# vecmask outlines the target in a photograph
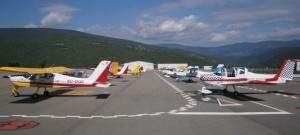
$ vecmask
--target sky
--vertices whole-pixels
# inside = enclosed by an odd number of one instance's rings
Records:
[[[46,28],[67,29],[105,36],[131,40],[149,44],[170,43],[174,43],[191,46],[207,46],[212,47],[243,42],[256,42],[270,40],[285,40],[300,39],[300,0],[151,0],[147,1],[135,0],[55,0],[0,0],[0,28]]]

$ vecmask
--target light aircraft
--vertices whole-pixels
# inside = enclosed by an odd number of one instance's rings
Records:
[[[117,62],[112,62],[110,66],[110,70],[108,71],[110,71],[112,75],[117,73],[118,71],[119,63]]]
[[[129,72],[128,73],[128,74],[132,74],[136,75],[140,73],[140,70],[141,66],[137,66],[134,68],[135,69]]]
[[[50,88],[73,87],[102,87],[106,88],[110,86],[111,84],[107,82],[107,77],[109,69],[109,67],[111,63],[110,61],[103,61],[99,63],[99,64],[92,74],[87,78],[79,78],[66,75],[58,73],[69,71],[72,69],[62,67],[38,68],[27,68],[5,67],[1,67],[0,70],[4,71],[15,72],[22,72],[27,74],[16,76],[10,76],[9,78],[12,83],[13,83],[14,87],[12,91],[14,97],[18,97],[19,96],[19,92],[17,91],[19,87],[37,87],[36,93],[34,93],[31,97],[35,99],[38,98],[38,92],[40,88],[44,88],[44,94],[45,96],[49,95],[49,93],[46,88]]]
[[[191,66],[186,69],[187,70],[181,71],[177,71],[173,73],[175,74],[171,75],[171,77],[176,78],[177,81],[179,81],[184,78],[188,78],[188,81],[192,81],[192,78],[198,77],[197,76],[199,68],[199,67],[196,66],[194,67]]]
[[[268,75],[260,74],[249,72],[247,68],[243,67],[234,67],[231,74],[227,74],[226,68],[222,69],[226,71],[218,74],[210,74],[202,75],[199,80],[203,81],[206,85],[221,86],[226,86],[226,87],[223,91],[224,93],[228,93],[227,86],[232,85],[234,89],[234,96],[236,96],[239,94],[236,90],[236,85],[247,84],[277,84],[286,83],[287,80],[292,80],[294,71],[295,61],[293,60],[285,60],[281,67],[280,68],[275,75]],[[209,94],[212,92],[208,90],[207,90],[205,85],[199,92],[203,94]]]
[[[128,71],[129,65],[124,65],[120,71],[116,73],[112,73],[112,76],[120,77],[128,74]]]

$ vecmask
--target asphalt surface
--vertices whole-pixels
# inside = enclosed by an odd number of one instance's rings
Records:
[[[196,79],[192,82],[183,81],[179,82],[171,78],[167,78],[157,72],[142,73],[142,76],[126,76],[122,78],[111,79],[112,86],[108,88],[78,88],[48,89],[51,95],[47,97],[41,96],[37,99],[32,99],[31,95],[35,92],[35,88],[19,88],[20,97],[13,97],[10,91],[12,87],[8,79],[0,78],[0,135],[30,135],[34,134],[53,135],[63,135],[65,134],[80,135],[86,134],[121,135],[164,135],[169,134],[176,135],[215,134],[272,135],[288,134],[293,135],[299,134],[300,128],[300,79],[281,85],[257,85],[243,86],[236,88],[240,93],[239,97],[234,97],[231,93],[224,95],[219,87],[208,87],[214,94],[206,96],[199,95],[197,91],[204,85]],[[0,72],[0,77],[9,73]],[[233,87],[229,87],[229,91],[233,91]],[[22,122],[28,123],[26,124],[19,124]]]

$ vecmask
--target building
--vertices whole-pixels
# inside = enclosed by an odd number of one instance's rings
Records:
[[[300,71],[300,59],[295,60],[297,61],[296,64],[296,71]]]
[[[158,69],[167,68],[178,68],[183,66],[186,67],[189,65],[186,63],[162,63],[158,64]]]
[[[143,67],[143,71],[154,70],[154,64],[149,62],[139,61],[134,61],[132,62],[124,63],[124,65],[129,65],[129,70],[133,70],[136,66],[140,66]]]

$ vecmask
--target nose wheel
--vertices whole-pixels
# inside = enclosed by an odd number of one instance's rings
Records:
[[[19,92],[14,92],[13,95],[15,97],[19,97]]]

